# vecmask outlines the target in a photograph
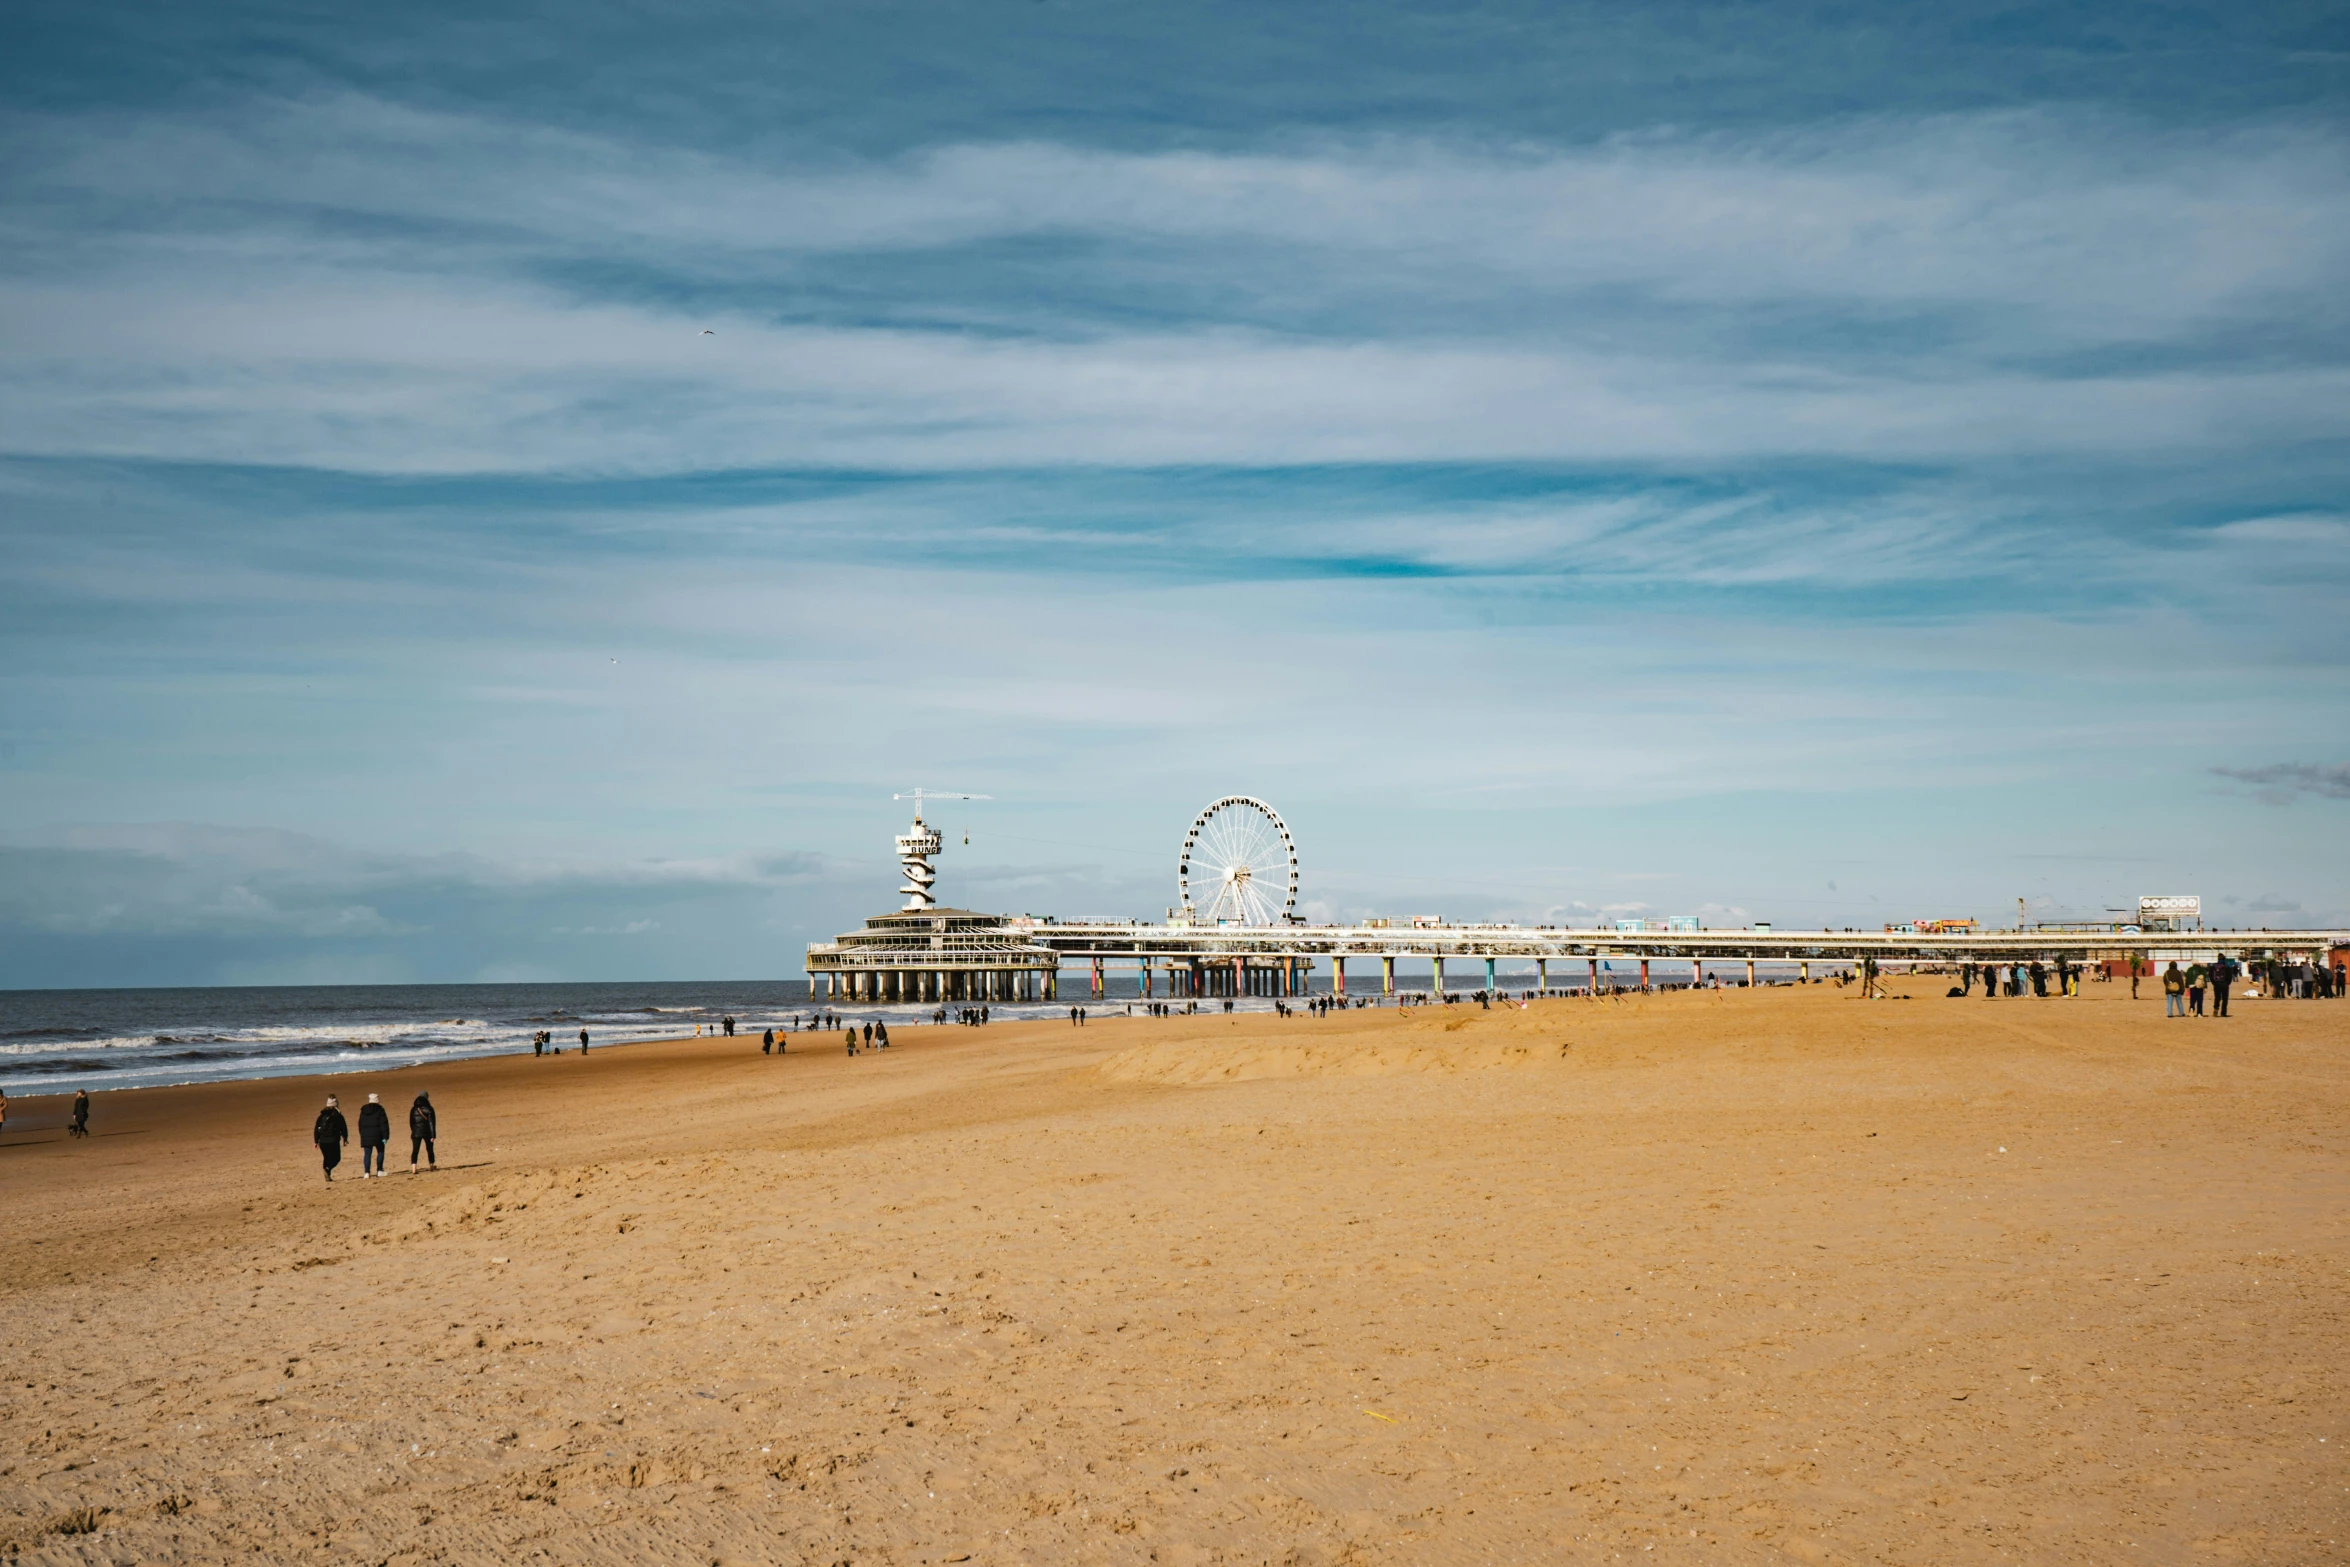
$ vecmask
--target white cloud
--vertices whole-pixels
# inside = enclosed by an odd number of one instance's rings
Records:
[[[814,463],[908,467],[1501,459],[1714,460],[1793,454],[1902,459],[2089,452],[2106,458],[2339,438],[2350,371],[2324,357],[2214,354],[2213,335],[2297,342],[2343,313],[2332,284],[2350,268],[2350,159],[2333,131],[2283,125],[2212,136],[2053,116],[1854,123],[1758,140],[1660,135],[1565,150],[1359,141],[1248,155],[1126,155],[1028,143],[947,148],[885,164],[786,167],[428,113],[350,97],[296,101],[236,122],[53,123],[27,140],[37,172],[3,216],[20,258],[74,254],[74,266],[24,262],[0,290],[0,417],[16,450],[290,463],[391,471],[653,471]],[[1054,240],[1051,261],[1013,269],[971,246]],[[582,265],[659,277],[636,292],[578,283]],[[843,286],[874,298],[865,321],[827,304]],[[930,272],[866,274],[909,254],[941,258]]]
[[[2350,519],[2334,513],[2299,512],[2244,519],[2220,526],[2212,531],[2216,541],[2225,544],[2271,545],[2322,551],[2336,557],[2350,550]]]
[[[569,905],[607,900],[692,898],[713,893],[776,888],[810,874],[816,861],[803,855],[728,860],[504,863],[469,854],[411,855],[360,851],[301,833],[183,823],[84,824],[13,835],[0,848],[0,929],[51,935],[187,935],[335,940],[418,935],[424,926],[383,913],[383,905],[469,910],[493,904],[552,900]],[[642,915],[610,929],[563,933],[638,934],[659,928],[659,921]]]

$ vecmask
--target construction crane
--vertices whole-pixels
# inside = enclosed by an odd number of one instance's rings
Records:
[[[987,801],[993,799],[990,795],[953,791],[931,790],[918,787],[910,791],[893,794],[893,800],[912,799],[915,803],[915,823],[922,824],[922,802],[927,799],[945,799],[965,801]],[[967,847],[969,840],[967,831],[963,836],[963,842]]]
[[[963,792],[918,789],[893,795],[893,799],[914,799],[916,808],[912,831],[896,837],[896,846],[906,880],[900,891],[907,899],[902,907],[907,913],[925,910],[935,906],[932,891],[936,873],[929,860],[941,850],[942,842],[937,830],[924,822],[921,812],[925,799],[986,800],[988,796]]]

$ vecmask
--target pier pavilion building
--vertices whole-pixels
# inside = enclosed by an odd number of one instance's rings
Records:
[[[1032,939],[1037,921],[1025,916],[996,915],[937,906],[932,894],[935,872],[929,861],[943,846],[939,834],[921,819],[919,807],[910,831],[895,840],[906,882],[899,890],[906,900],[900,909],[865,920],[863,929],[808,947],[807,964],[813,1000],[918,1003],[1038,1001],[1057,999],[1058,953]]]

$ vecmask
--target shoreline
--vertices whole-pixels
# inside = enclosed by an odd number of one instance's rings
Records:
[[[754,1058],[759,1054],[759,1033],[733,1035],[670,1035],[593,1044],[583,1060],[575,1036],[564,1050],[536,1056],[528,1048],[320,1071],[287,1072],[91,1090],[93,1106],[130,1103],[143,1107],[136,1116],[142,1128],[162,1112],[199,1112],[214,1107],[214,1101],[233,1102],[238,1092],[267,1087],[306,1093],[314,1099],[345,1092],[334,1085],[356,1078],[414,1079],[417,1074],[439,1074],[468,1084],[501,1078],[525,1061],[541,1072],[556,1069],[559,1058],[576,1066],[593,1066],[597,1057],[664,1048],[701,1047],[710,1054],[733,1056],[747,1043]],[[21,1119],[30,1122],[32,1116],[52,1112],[54,1119],[25,1130],[62,1129],[68,1118],[74,1090],[69,1088],[52,1092],[9,1094],[6,1130],[0,1133],[0,1149],[15,1144]],[[813,1055],[819,1038],[828,1039],[835,1053],[845,1054],[839,1033],[806,1032],[784,1037],[787,1042],[806,1041],[798,1055]],[[93,1108],[93,1129],[99,1126],[99,1110]],[[908,1030],[931,1025],[904,1025]]]

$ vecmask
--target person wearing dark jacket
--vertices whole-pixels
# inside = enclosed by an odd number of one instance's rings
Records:
[[[314,1124],[314,1144],[320,1149],[326,1181],[331,1183],[333,1170],[340,1162],[343,1146],[349,1139],[349,1126],[339,1109],[336,1096],[329,1095]]]
[[[422,1152],[429,1167],[437,1171],[437,1156],[434,1145],[437,1134],[437,1114],[427,1094],[421,1092],[416,1096],[409,1113],[409,1128],[412,1140],[411,1155],[411,1173],[416,1173],[418,1152]]]
[[[2209,970],[2207,975],[2212,989],[2213,1015],[2219,1017],[2228,1016],[2230,990],[2236,973],[2236,964],[2224,953],[2219,955]]]
[[[69,1136],[86,1139],[89,1135],[88,1124],[90,1112],[90,1101],[87,1089],[78,1090],[72,1103]]]
[[[358,1124],[358,1139],[361,1145],[363,1179],[384,1174],[385,1149],[390,1137],[390,1125],[387,1111],[381,1105],[376,1094],[370,1093],[366,1104],[360,1108]]]

